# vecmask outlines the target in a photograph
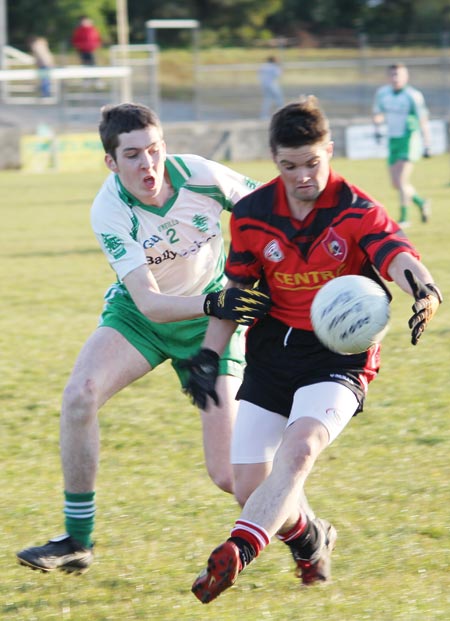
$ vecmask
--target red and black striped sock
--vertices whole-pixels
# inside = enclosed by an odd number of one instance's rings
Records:
[[[318,546],[318,541],[319,535],[316,527],[312,521],[305,514],[301,514],[296,524],[288,531],[282,534],[276,536],[290,547],[295,557],[304,559],[308,559],[312,557]]]

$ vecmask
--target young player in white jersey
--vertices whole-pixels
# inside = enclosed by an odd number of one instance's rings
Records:
[[[112,396],[166,360],[170,360],[183,388],[193,395],[188,383],[189,373],[182,362],[199,349],[207,328],[209,315],[245,325],[264,315],[270,306],[269,298],[256,290],[224,289],[226,279],[223,273],[225,256],[219,215],[256,187],[257,183],[217,163],[192,155],[168,156],[159,119],[150,109],[136,103],[103,108],[100,134],[105,151],[105,162],[111,172],[94,201],[91,213],[93,230],[117,278],[117,283],[108,290],[99,326],[83,347],[64,392],[61,415],[61,450],[65,495],[64,509],[66,533],[41,546],[27,548],[17,554],[20,564],[47,572],[56,569],[79,573],[87,571],[93,560],[93,534],[95,509],[95,485],[99,456],[99,426],[97,412]],[[234,397],[240,384],[244,358],[239,334],[221,358],[197,356],[198,371],[216,368],[220,374],[213,413],[205,414],[200,401],[206,467],[213,481],[224,491],[233,492],[233,481],[230,460],[230,439],[236,408]]]
[[[419,196],[410,181],[414,163],[423,156],[430,157],[430,133],[428,119],[428,113],[423,94],[408,84],[409,76],[408,70],[404,64],[393,64],[388,69],[388,75],[389,83],[379,88],[375,95],[373,110],[373,119],[376,127],[375,134],[377,141],[381,140],[380,126],[384,121],[387,125],[388,147],[388,162],[392,184],[399,192],[400,206],[399,222],[402,227],[409,226],[409,211],[413,202],[419,209],[422,222],[427,222],[430,216],[430,204],[428,200]]]

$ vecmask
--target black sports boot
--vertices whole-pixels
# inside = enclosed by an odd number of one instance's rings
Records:
[[[87,572],[94,559],[93,547],[84,547],[69,535],[67,534],[49,540],[44,546],[27,548],[17,553],[17,558],[20,564],[44,572],[48,572],[59,569],[67,573],[83,574]]]

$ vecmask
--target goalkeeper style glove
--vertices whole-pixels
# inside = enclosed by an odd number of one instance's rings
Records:
[[[189,359],[181,361],[180,367],[189,370],[189,377],[186,385],[184,391],[190,398],[193,404],[200,408],[201,410],[205,410],[207,405],[207,398],[210,397],[218,407],[219,399],[215,389],[219,368],[219,355],[211,349],[202,348],[198,353]]]
[[[408,324],[412,334],[411,343],[416,345],[421,335],[432,318],[435,314],[440,304],[443,300],[442,295],[437,286],[432,283],[426,284],[422,282],[408,269],[405,269],[404,274],[411,288],[415,301],[412,307],[414,314],[409,320]]]
[[[250,289],[246,290],[235,287],[207,294],[204,303],[204,313],[209,316],[214,316],[220,319],[227,319],[243,325],[251,325],[255,319],[263,317],[271,309],[271,301],[269,296],[256,289]]]
[[[429,147],[425,147],[423,153],[423,157],[426,158],[430,158],[431,156],[431,152]]]

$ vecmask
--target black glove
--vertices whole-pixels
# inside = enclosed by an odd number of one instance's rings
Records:
[[[181,361],[180,367],[189,370],[189,377],[186,385],[184,391],[190,398],[193,404],[202,410],[206,409],[208,395],[218,407],[219,399],[215,389],[215,386],[219,370],[219,355],[211,349],[202,348],[198,353],[189,359]]]
[[[423,157],[426,158],[430,158],[431,156],[431,152],[429,147],[425,147],[423,153]]]
[[[229,288],[216,292],[207,294],[204,303],[204,313],[209,316],[214,316],[220,319],[227,319],[243,325],[251,325],[255,318],[261,318],[271,309],[271,301],[269,296],[256,289],[251,289]]]
[[[425,284],[421,282],[409,269],[405,269],[404,274],[410,286],[416,303],[411,307],[415,314],[409,319],[408,325],[412,332],[412,336],[411,341],[413,345],[416,345],[421,335],[432,318],[435,314],[440,304],[443,300],[441,293],[437,287],[433,283]]]
[[[375,142],[378,144],[381,144],[382,142],[382,137],[383,139],[382,133],[378,130],[376,128],[374,135]]]

